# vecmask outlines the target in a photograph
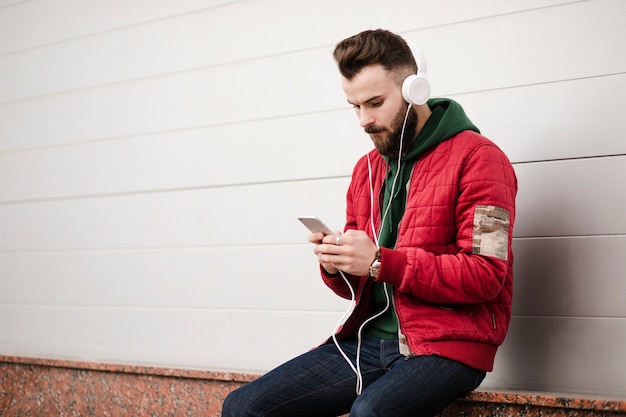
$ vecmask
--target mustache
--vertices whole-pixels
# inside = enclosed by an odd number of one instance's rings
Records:
[[[364,129],[366,133],[370,134],[374,134],[379,133],[386,131],[387,130],[383,127],[377,126],[369,126]]]

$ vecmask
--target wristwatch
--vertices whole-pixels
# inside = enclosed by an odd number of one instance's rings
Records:
[[[369,277],[375,279],[377,279],[380,271],[381,265],[381,253],[380,249],[378,249],[375,255],[375,259],[374,260],[370,266],[369,271]]]

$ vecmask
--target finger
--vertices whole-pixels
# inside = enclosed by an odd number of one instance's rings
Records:
[[[322,241],[323,243],[331,245],[336,245],[337,239],[341,237],[341,235],[331,234],[333,235],[325,235]]]
[[[320,232],[312,232],[308,237],[309,242],[319,244],[323,242],[324,234]]]

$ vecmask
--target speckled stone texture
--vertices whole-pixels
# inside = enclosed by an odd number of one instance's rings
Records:
[[[251,375],[216,372],[88,363],[0,356],[0,417],[27,416],[184,416],[201,416],[205,417],[220,416],[222,402],[227,393],[256,377]]]
[[[440,417],[466,416],[473,417],[582,417],[609,417],[626,415],[626,400],[608,399],[599,399],[520,392],[496,392],[476,391],[466,397],[455,402],[440,414]]]
[[[256,375],[234,373],[105,364],[7,356],[0,356],[0,417],[27,416],[152,416],[219,417],[221,413],[221,404],[228,392],[254,379]],[[590,399],[532,393],[517,393],[477,391],[458,401],[441,413],[440,417],[464,416],[481,417],[543,416],[548,417],[595,417],[626,416],[626,400]]]

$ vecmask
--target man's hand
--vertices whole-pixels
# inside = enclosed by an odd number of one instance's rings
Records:
[[[339,233],[324,236],[320,233],[312,233],[309,237],[309,241],[315,244],[314,252],[323,268],[330,274],[334,274],[341,270],[347,273],[358,276],[368,275],[370,266],[375,258],[377,247],[365,232],[358,230],[348,230],[343,235]]]

